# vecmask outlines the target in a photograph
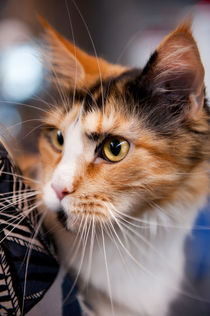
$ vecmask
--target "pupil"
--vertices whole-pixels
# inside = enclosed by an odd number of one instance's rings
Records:
[[[64,141],[61,131],[57,131],[57,139],[58,143],[62,146],[64,142]]]
[[[110,150],[114,156],[118,156],[121,150],[121,144],[118,139],[115,139],[111,141],[110,146]]]

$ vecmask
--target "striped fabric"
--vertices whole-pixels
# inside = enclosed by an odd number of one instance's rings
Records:
[[[33,207],[33,191],[24,184],[18,171],[11,162],[4,148],[0,145],[0,315],[14,315],[43,316],[47,314],[53,316],[64,316],[71,315],[75,316],[90,315],[88,310],[75,289],[69,294],[73,283],[70,278],[60,271],[59,266],[57,262],[52,243],[47,238],[44,229],[40,224],[40,217],[35,209],[30,212]]]

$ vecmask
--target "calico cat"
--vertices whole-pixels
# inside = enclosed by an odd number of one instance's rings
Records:
[[[110,64],[103,59],[90,56],[64,38],[43,20],[51,50],[51,61],[56,80],[64,94],[61,102],[44,118],[45,128],[40,135],[39,144],[41,167],[39,175],[41,196],[44,205],[40,211],[47,213],[46,224],[49,230],[54,236],[61,264],[75,275],[75,279],[82,288],[87,285],[86,293],[87,299],[97,316],[115,315],[120,316],[163,316],[167,314],[171,302],[181,291],[181,283],[184,277],[184,242],[187,235],[191,230],[199,210],[205,205],[208,193],[208,161],[210,153],[210,112],[205,97],[204,70],[196,43],[191,33],[189,20],[183,23],[164,39],[143,69],[134,69]],[[57,219],[62,214],[62,223]]]

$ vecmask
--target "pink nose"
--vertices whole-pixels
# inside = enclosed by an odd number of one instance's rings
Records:
[[[64,187],[53,183],[52,182],[51,186],[55,192],[57,196],[58,199],[61,200],[67,195],[71,193]]]

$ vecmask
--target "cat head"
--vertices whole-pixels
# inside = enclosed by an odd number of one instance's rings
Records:
[[[199,190],[199,180],[195,172],[209,158],[209,111],[205,100],[204,71],[197,46],[190,30],[189,22],[185,22],[164,39],[143,69],[133,69],[111,64],[102,59],[90,56],[61,36],[44,21],[42,21],[46,29],[51,50],[51,61],[53,72],[62,95],[61,102],[53,109],[45,119],[46,127],[40,137],[39,146],[42,168],[42,199],[49,210],[57,212],[62,210],[66,216],[66,228],[71,229],[78,229],[82,223],[96,223],[100,225],[111,222],[124,214],[138,216],[154,206],[169,203],[180,196],[180,191],[189,198],[189,190],[194,198]]]

